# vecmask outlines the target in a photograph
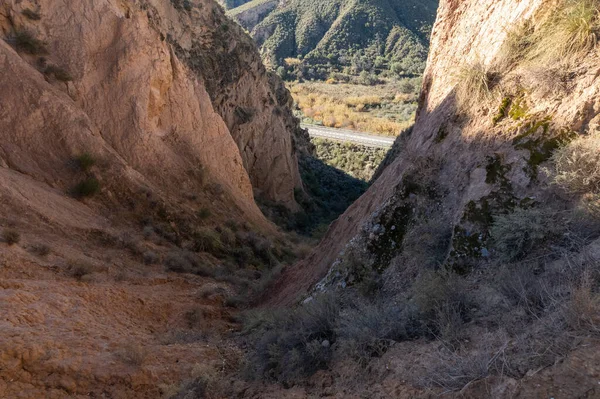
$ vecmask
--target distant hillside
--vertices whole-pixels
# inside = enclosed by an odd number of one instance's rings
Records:
[[[245,26],[252,31],[252,35],[261,47],[264,59],[282,75],[289,78],[328,79],[333,72],[349,76],[357,76],[361,74],[364,79],[385,73],[401,75],[416,75],[422,73],[426,57],[430,29],[435,17],[438,0],[291,0],[273,11],[255,26]],[[242,6],[246,12],[254,1]],[[229,14],[234,16],[240,13],[233,9]]]
[[[240,6],[250,1],[251,0],[219,0],[217,1],[227,9],[232,9]]]

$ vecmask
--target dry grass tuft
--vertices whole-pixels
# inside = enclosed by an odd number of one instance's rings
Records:
[[[458,109],[464,111],[469,110],[475,104],[490,102],[493,96],[492,91],[494,80],[494,74],[489,67],[479,60],[469,64],[465,64],[459,68],[455,74],[454,79],[456,83],[456,97]]]
[[[566,191],[572,193],[587,194],[600,194],[600,133],[596,132],[586,136],[581,136],[555,152],[551,160],[553,167],[550,172],[553,176],[553,183]]]

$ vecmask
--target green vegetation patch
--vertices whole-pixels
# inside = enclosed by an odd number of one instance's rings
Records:
[[[315,145],[316,157],[329,165],[341,170],[347,173],[351,176],[365,181],[369,181],[378,167],[386,156],[388,149],[375,148],[349,143],[345,143],[322,139],[312,139],[311,142]]]

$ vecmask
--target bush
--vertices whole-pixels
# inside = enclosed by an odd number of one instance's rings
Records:
[[[212,211],[208,208],[204,207],[199,210],[198,209],[197,215],[201,220],[205,220],[209,218],[212,214]]]
[[[457,276],[448,272],[435,272],[425,271],[416,281],[413,287],[413,296],[423,327],[432,335],[443,340],[452,346],[461,336],[463,323],[468,319],[468,313],[471,307],[471,301],[467,294],[466,284]]]
[[[571,142],[567,145],[560,148],[555,151],[551,159],[551,172],[554,184],[555,184],[567,192],[572,193],[584,194],[589,193],[600,194],[600,133],[596,132],[586,136],[581,136]]]
[[[4,242],[11,246],[20,242],[21,236],[20,238],[20,233],[13,229],[5,229],[2,234],[2,238]]]
[[[43,257],[48,255],[51,251],[50,247],[47,245],[42,243],[39,243],[31,245],[30,250],[33,253],[39,256]]]
[[[250,336],[249,340],[252,344],[248,371],[256,378],[272,378],[281,382],[292,382],[327,366],[331,355],[330,345],[335,341],[335,325],[339,310],[338,304],[333,295],[322,295],[313,299],[309,302],[293,310],[285,309],[266,310],[249,312],[244,315],[244,333]]]
[[[22,12],[23,15],[28,19],[36,21],[41,19],[41,15],[37,12],[30,9],[24,9]]]
[[[46,46],[44,42],[37,39],[28,31],[17,31],[14,37],[15,45],[17,49],[26,53],[34,55],[41,55],[47,53]]]
[[[559,219],[560,214],[550,209],[536,208],[518,208],[513,212],[508,214],[495,216],[490,232],[492,243],[500,260],[511,262],[524,258],[535,248],[543,244],[547,241],[559,238],[566,230],[566,221]]]
[[[85,172],[89,171],[96,163],[95,157],[89,153],[85,152],[75,157],[75,164],[76,162],[78,168]]]
[[[159,257],[155,252],[151,251],[145,251],[142,256],[144,264],[149,265],[155,264],[159,262],[160,258]]]
[[[82,281],[84,277],[90,275],[95,271],[95,267],[91,264],[83,261],[70,261],[68,264],[68,271],[71,276],[77,280]]]
[[[222,255],[225,249],[223,245],[217,232],[210,228],[206,227],[203,227],[194,233],[193,250],[197,252],[206,252],[215,255]]]
[[[381,302],[374,304],[362,304],[353,308],[345,310],[341,315],[336,332],[344,349],[364,367],[372,357],[380,357],[394,341],[401,341],[420,336],[419,324],[414,311],[404,309],[393,303]]]
[[[73,189],[72,194],[74,197],[79,199],[92,196],[96,194],[100,191],[100,183],[95,177],[90,177],[78,183]]]
[[[193,253],[188,251],[180,250],[168,254],[165,259],[164,264],[167,270],[170,271],[180,273],[191,273],[207,277],[212,277],[216,273],[210,267],[202,263],[198,256]]]

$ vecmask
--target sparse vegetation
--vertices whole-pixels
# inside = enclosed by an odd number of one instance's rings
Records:
[[[67,270],[69,275],[79,281],[83,281],[86,277],[92,274],[96,270],[95,266],[85,261],[73,261],[68,261]]]
[[[46,45],[43,41],[37,39],[28,31],[22,30],[16,32],[14,36],[14,40],[16,48],[20,51],[30,54],[35,55],[40,55],[47,54]]]
[[[375,148],[367,147],[355,144],[335,142],[330,140],[314,138],[310,140],[315,146],[316,154],[317,158],[329,165],[341,170],[353,177],[365,181],[369,181],[387,153],[387,149]]]
[[[557,9],[536,34],[535,41],[530,57],[542,57],[549,61],[562,60],[578,54],[583,54],[594,48],[598,41],[598,34],[600,30],[599,7],[596,0],[563,0]]]
[[[141,345],[136,343],[131,342],[125,344],[116,352],[116,356],[124,363],[128,365],[133,367],[138,368],[142,366],[147,356],[147,352]]]
[[[182,250],[172,252],[167,255],[164,261],[165,268],[169,271],[180,273],[191,273],[203,276],[214,276],[215,272],[211,267],[204,262],[195,254],[191,252]]]
[[[67,71],[65,69],[55,65],[50,65],[45,69],[44,73],[47,75],[53,75],[55,79],[59,81],[64,82],[72,81],[73,79],[72,75]]]
[[[566,192],[582,194],[600,194],[600,133],[592,133],[592,134],[581,136],[571,142],[567,145],[560,148],[555,151],[551,159],[552,166],[550,172],[552,175],[554,183]]]
[[[90,197],[96,194],[100,191],[100,183],[95,177],[90,177],[78,183],[73,189],[72,192],[73,197],[81,199],[86,197]]]
[[[41,16],[39,12],[29,9],[24,9],[22,12],[23,15],[27,18],[33,21],[36,21],[41,20]]]
[[[333,296],[323,296],[314,299],[305,305],[292,311],[282,310],[253,311],[246,313],[244,330],[246,334],[250,334],[253,342],[254,351],[248,364],[249,371],[255,378],[271,378],[283,382],[293,382],[299,378],[312,373],[325,366],[329,360],[331,353],[330,345],[334,342],[335,334],[335,323],[339,313],[339,309]]]
[[[3,230],[2,234],[2,238],[4,242],[10,246],[14,245],[19,243],[21,238],[20,233],[14,229],[8,228]]]

